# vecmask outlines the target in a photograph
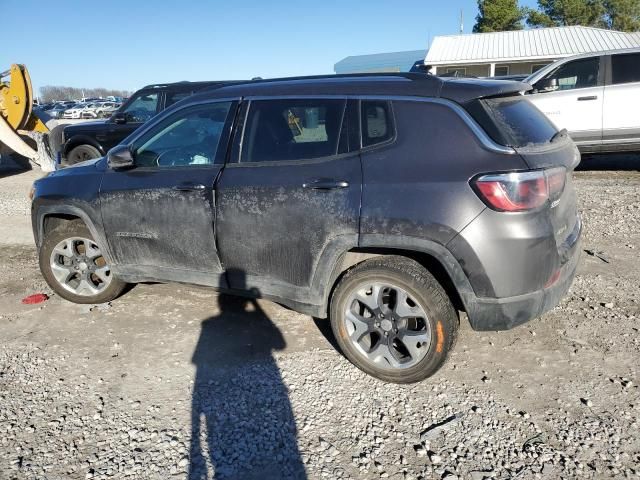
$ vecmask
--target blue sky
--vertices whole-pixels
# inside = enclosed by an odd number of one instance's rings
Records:
[[[265,77],[333,73],[333,64],[349,55],[427,48],[430,37],[437,35],[458,33],[460,9],[464,10],[464,32],[470,32],[477,12],[476,0],[342,0],[299,1],[263,0],[202,1],[69,0],[50,2],[31,0],[2,0],[3,38],[1,69],[12,63],[24,63],[29,68],[34,86],[63,85],[78,87],[101,87],[134,90],[148,83],[188,80],[242,79],[258,76]],[[521,1],[522,5],[534,6],[535,0]]]

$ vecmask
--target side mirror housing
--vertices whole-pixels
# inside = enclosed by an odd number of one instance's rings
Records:
[[[126,117],[124,113],[125,112],[117,112],[113,114],[112,118],[115,123],[120,124],[125,124],[126,122]]]
[[[536,91],[541,93],[554,91],[558,89],[558,83],[556,78],[543,78],[535,84]]]
[[[134,157],[130,148],[126,145],[121,145],[115,147],[108,151],[107,156],[107,163],[110,168],[114,170],[120,170],[132,168],[136,165],[135,164]]]

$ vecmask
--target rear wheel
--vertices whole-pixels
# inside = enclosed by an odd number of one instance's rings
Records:
[[[62,224],[47,234],[39,251],[39,262],[41,271],[49,286],[61,297],[75,303],[103,303],[115,299],[125,288],[126,284],[113,276],[104,256],[87,227],[80,220]]]
[[[358,265],[345,274],[336,288],[331,301],[330,312],[332,329],[340,347],[347,358],[364,372],[385,381],[397,383],[409,383],[421,381],[435,373],[444,363],[457,335],[458,321],[456,311],[442,287],[430,273],[415,261],[400,256],[390,256],[371,259]]]
[[[88,160],[98,158],[102,156],[99,150],[92,146],[84,144],[74,147],[69,153],[66,158],[69,165],[74,164],[82,162]]]

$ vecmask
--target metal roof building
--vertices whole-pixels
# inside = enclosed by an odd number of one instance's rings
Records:
[[[543,28],[513,31],[442,36],[435,37],[425,59],[425,64],[432,66],[432,73],[456,73],[478,76],[486,76],[520,74],[528,74],[557,59],[577,54],[627,48],[640,47],[640,32],[628,33],[582,26]]]
[[[373,54],[353,56],[349,56],[341,60],[334,65],[334,70],[336,74],[349,73],[357,73],[398,72],[409,71],[416,61],[423,59],[428,52],[424,50],[418,50]]]

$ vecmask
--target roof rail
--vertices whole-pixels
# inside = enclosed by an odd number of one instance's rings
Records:
[[[439,78],[425,71],[418,72],[413,72],[369,72],[341,74],[329,74],[268,78],[255,77],[249,80],[227,80],[199,81],[196,82],[186,81],[146,85],[140,89],[146,89],[161,88],[174,85],[182,84],[223,83],[250,83],[254,82],[259,83],[285,81],[308,80],[336,79],[345,78],[367,78],[390,77],[400,77],[412,80],[431,80]]]
[[[191,84],[214,83],[219,82],[217,83],[222,83],[226,82],[223,80],[201,81],[197,81],[193,82],[191,81],[183,80],[181,81],[164,83],[152,84],[146,85],[140,89],[144,89],[161,88],[176,85]]]
[[[426,72],[365,72],[361,73],[333,74],[328,74],[304,76],[298,76],[271,78],[263,79],[257,77],[251,80],[259,83],[266,82],[288,81],[303,80],[339,79],[342,78],[367,78],[390,77],[400,77],[412,80],[438,79],[438,77]]]

